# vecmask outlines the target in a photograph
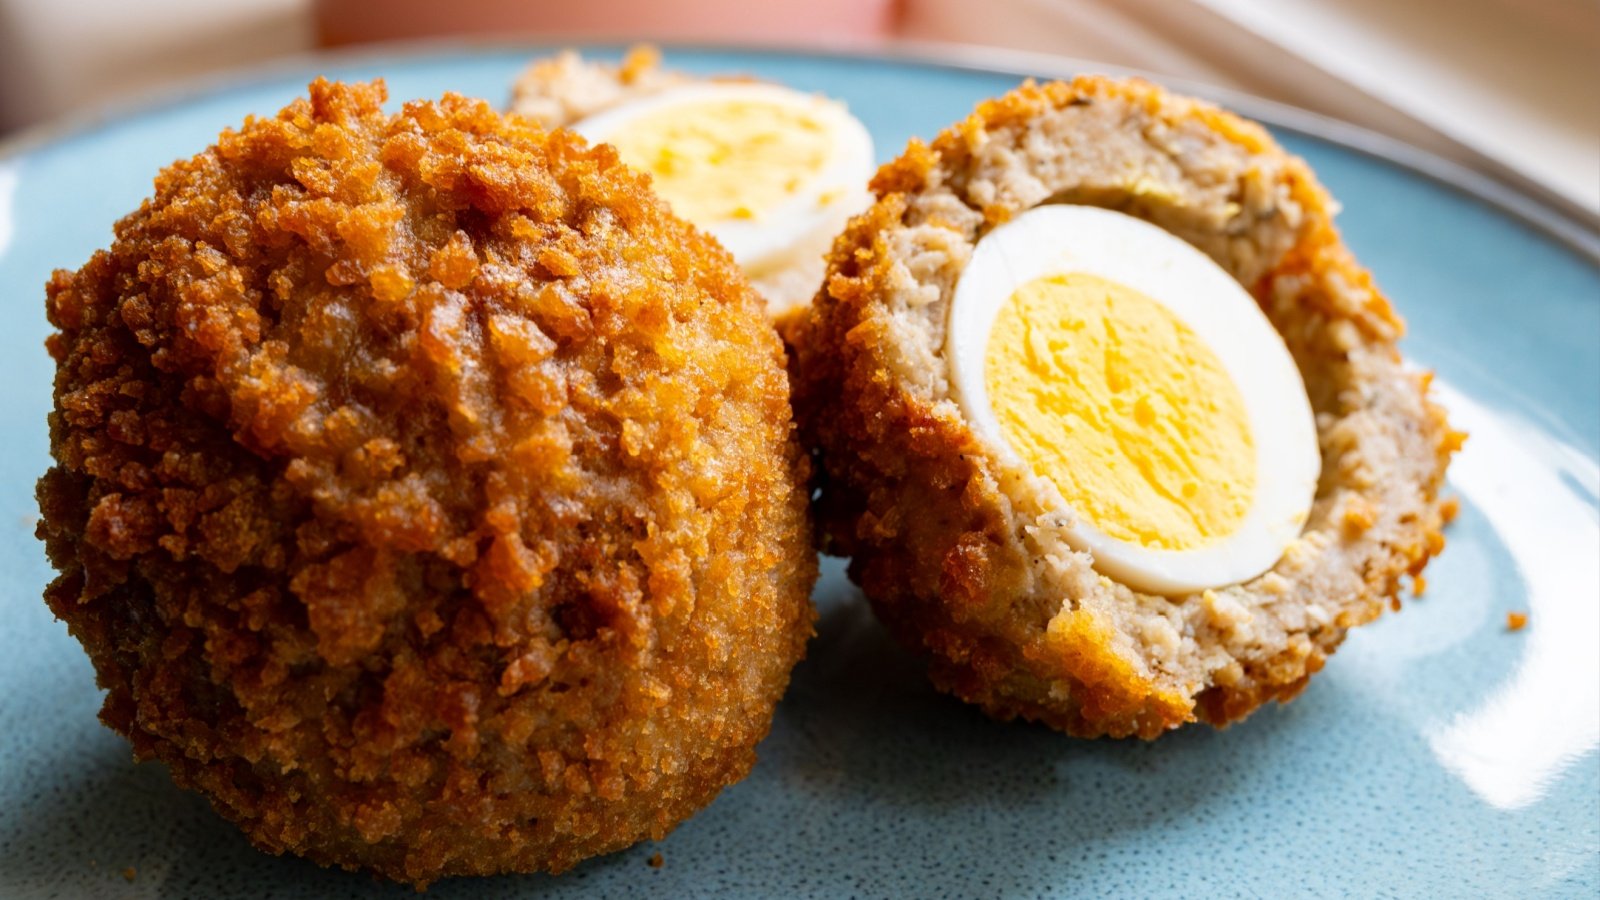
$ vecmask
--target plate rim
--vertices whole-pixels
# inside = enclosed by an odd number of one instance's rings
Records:
[[[826,60],[892,63],[1022,78],[1064,79],[1088,72],[1143,78],[1219,105],[1273,128],[1320,140],[1397,167],[1469,197],[1532,228],[1600,269],[1600,216],[1537,186],[1507,167],[1488,161],[1497,173],[1480,172],[1400,140],[1353,123],[1243,91],[1137,68],[1042,52],[924,40],[851,41],[829,47],[782,41],[689,41],[603,38],[593,35],[511,33],[503,35],[457,35],[311,49],[136,91],[30,126],[0,139],[0,165],[20,160],[32,152],[194,101],[256,86],[320,64],[339,65],[470,55],[474,51],[556,52],[568,48],[586,52],[617,53],[642,42],[657,46],[666,57],[676,53],[746,53]]]

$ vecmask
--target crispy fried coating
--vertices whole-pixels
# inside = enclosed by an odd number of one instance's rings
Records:
[[[1346,250],[1332,224],[1334,204],[1303,162],[1284,153],[1259,126],[1144,82],[1085,77],[1069,83],[1028,85],[990,102],[927,145],[915,141],[873,181],[878,200],[833,245],[826,287],[812,306],[779,325],[794,348],[791,367],[801,431],[822,462],[819,513],[827,550],[852,557],[850,571],[894,635],[927,658],[935,685],[1002,718],[1025,717],[1080,736],[1156,736],[1196,718],[1220,725],[1242,718],[1267,701],[1294,698],[1353,627],[1375,618],[1443,546],[1441,488],[1448,459],[1462,439],[1427,396],[1427,376],[1404,369],[1396,344],[1403,327],[1392,307]],[[1324,465],[1315,503],[1301,537],[1272,570],[1249,582],[1173,598],[1141,594],[1095,572],[1090,555],[1071,549],[1049,499],[970,429],[951,392],[943,350],[947,312],[962,269],[985,231],[1027,209],[1051,201],[1113,208],[1158,224],[1205,251],[1251,291],[1282,336],[1301,370],[1317,419]]]
[[[802,456],[793,434],[782,347],[730,256],[672,215],[613,154],[454,95],[383,113],[384,86],[318,83],[274,118],[255,119],[158,175],[154,196],[116,226],[116,241],[76,272],[57,271],[48,285],[49,349],[58,366],[51,436],[56,465],[40,480],[41,536],[59,573],[45,598],[87,650],[107,694],[101,718],[244,830],[257,846],[420,885],[450,874],[566,869],[584,858],[664,834],[747,772],[813,624],[808,597],[815,575]]]

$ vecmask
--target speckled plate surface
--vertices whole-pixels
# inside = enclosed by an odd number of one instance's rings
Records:
[[[1592,236],[1550,223],[1533,203],[1503,192],[1493,201],[1446,169],[1355,132],[1271,106],[1234,102],[1270,123],[1283,143],[1307,158],[1346,208],[1340,221],[1349,243],[1411,323],[1406,352],[1438,373],[1442,400],[1472,437],[1450,474],[1463,509],[1422,598],[1354,635],[1300,699],[1222,732],[1194,726],[1154,743],[1074,741],[1034,726],[996,724],[925,686],[917,664],[888,640],[836,563],[827,563],[816,595],[822,621],[752,775],[666,839],[587,863],[565,876],[447,880],[429,890],[436,897],[674,896],[1403,895],[1596,896],[1600,883],[1600,281]],[[533,47],[396,52],[307,62],[0,150],[0,722],[0,897],[405,897],[410,890],[256,851],[200,799],[176,789],[160,766],[133,764],[127,745],[95,720],[100,700],[87,659],[39,599],[50,572],[34,532],[33,482],[46,467],[51,366],[44,350],[43,282],[53,267],[75,267],[110,239],[112,221],[137,206],[160,165],[195,152],[248,113],[272,113],[316,75],[386,78],[397,99],[455,90],[500,101]],[[1018,75],[914,62],[718,50],[669,52],[670,64],[705,72],[741,71],[843,98],[871,128],[884,159],[1018,83]],[[1034,59],[1015,67],[1053,76],[1071,68]],[[1508,611],[1532,614],[1525,631],[1507,631]]]

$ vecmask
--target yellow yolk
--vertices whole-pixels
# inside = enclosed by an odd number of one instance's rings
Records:
[[[726,220],[757,218],[795,195],[828,164],[833,142],[824,120],[806,110],[747,99],[716,99],[664,109],[637,119],[607,138],[617,149],[623,162],[651,174],[656,192],[668,202],[679,216],[702,225]]]
[[[986,347],[984,384],[1004,437],[1034,472],[1054,483],[1069,506],[1105,535],[1154,549],[1189,550],[1228,536],[1240,526],[1252,506],[1256,473],[1255,446],[1242,395],[1213,351],[1165,306],[1128,287],[1084,272],[1037,278],[1020,286],[1000,309]]]

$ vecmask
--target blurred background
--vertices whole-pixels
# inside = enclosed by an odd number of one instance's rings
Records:
[[[127,97],[320,48],[379,41],[485,35],[503,38],[734,42],[841,49],[883,48],[908,42],[964,45],[969,62],[1026,52],[1073,57],[1238,90],[1364,125],[1532,191],[1592,224],[1600,214],[1600,0],[867,0],[277,0],[0,0],[0,136],[66,115],[110,108]]]

